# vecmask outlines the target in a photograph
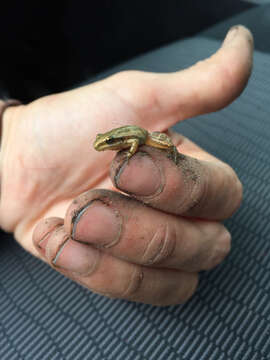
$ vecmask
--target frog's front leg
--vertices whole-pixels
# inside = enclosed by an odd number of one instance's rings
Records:
[[[139,139],[135,138],[131,138],[126,141],[129,145],[130,143],[130,147],[128,151],[127,157],[128,159],[135,154],[137,150],[140,143]]]

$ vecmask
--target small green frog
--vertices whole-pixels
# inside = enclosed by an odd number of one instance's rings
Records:
[[[129,125],[117,128],[103,134],[98,134],[96,138],[94,143],[94,147],[97,151],[129,149],[127,155],[128,160],[132,155],[134,155],[140,145],[147,145],[158,148],[166,150],[171,153],[175,162],[177,162],[177,150],[169,136],[164,133],[158,132],[154,132],[150,133],[146,130],[138,126]]]

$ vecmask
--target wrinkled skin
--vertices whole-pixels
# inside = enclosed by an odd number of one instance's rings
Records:
[[[251,72],[253,44],[251,33],[243,27],[239,26],[230,32],[220,49],[210,58],[200,62],[185,70],[169,74],[159,74],[134,71],[121,72],[99,82],[73,90],[41,98],[27,105],[9,107],[4,111],[1,153],[1,184],[0,225],[5,230],[14,233],[16,239],[26,250],[50,264],[53,268],[93,291],[110,296],[159,305],[177,304],[185,301],[193,295],[198,283],[198,272],[218,265],[230,251],[231,236],[220,221],[232,215],[239,207],[242,197],[242,186],[233,169],[179,134],[169,132],[181,155],[176,165],[162,150],[144,146],[126,163],[123,151],[114,158],[115,153],[110,151],[99,153],[93,149],[92,144],[97,133],[104,133],[112,128],[130,124],[138,125],[150,131],[166,131],[177,122],[200,114],[216,111],[226,106],[239,96],[246,85]]]

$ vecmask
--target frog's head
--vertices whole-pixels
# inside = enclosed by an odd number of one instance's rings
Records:
[[[110,150],[118,150],[121,143],[122,143],[122,139],[110,133],[105,133],[107,134],[97,134],[96,138],[94,142],[94,146],[95,150],[99,151]]]

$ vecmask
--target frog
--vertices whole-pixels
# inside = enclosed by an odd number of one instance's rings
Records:
[[[175,162],[177,162],[178,152],[170,137],[166,134],[158,131],[153,132],[149,132],[145,129],[141,127],[133,125],[128,125],[120,127],[111,130],[103,134],[97,134],[96,138],[94,142],[94,146],[95,150],[99,151],[114,150],[119,150],[128,149],[127,154],[128,161],[138,150],[139,146],[143,145],[147,145],[153,147],[166,150],[168,152],[169,152]]]

